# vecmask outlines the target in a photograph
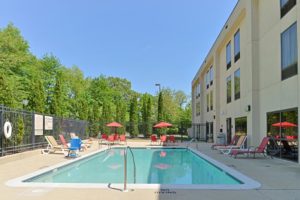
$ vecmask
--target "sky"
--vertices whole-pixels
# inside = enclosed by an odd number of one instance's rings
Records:
[[[137,92],[154,94],[159,90],[154,84],[159,83],[162,88],[169,88],[183,91],[187,94],[191,94],[191,82],[237,2],[237,0],[217,0],[211,1],[195,0],[73,0],[0,0],[0,28],[4,28],[10,21],[20,30],[22,35],[29,43],[31,52],[40,58],[47,54],[54,54],[64,66],[70,67],[76,65],[83,71],[86,77],[96,77],[100,75],[120,77],[128,79],[132,84],[132,88]]]

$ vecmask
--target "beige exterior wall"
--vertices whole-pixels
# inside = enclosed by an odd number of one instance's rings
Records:
[[[300,2],[282,18],[280,16],[280,0],[239,0],[234,10],[225,25],[195,77],[192,83],[192,88],[199,80],[202,84],[201,97],[201,115],[196,117],[193,114],[193,123],[197,123],[214,122],[214,140],[221,127],[226,132],[226,118],[232,118],[232,133],[235,134],[235,118],[240,117],[247,117],[247,123],[248,145],[256,146],[267,133],[267,113],[270,112],[294,108],[300,108],[300,94],[299,90],[300,86],[299,75],[297,75],[282,81],[281,78],[281,33],[294,23],[300,21]],[[206,97],[207,91],[205,85],[205,75],[211,64],[214,66],[214,83],[212,88],[214,91],[214,110],[210,112],[206,112]],[[240,85],[240,99],[235,100],[232,86],[232,102],[227,105],[226,98],[226,80],[229,75],[232,79],[232,84],[234,84],[234,72],[239,68],[241,80]],[[234,54],[234,34],[239,28],[240,32],[240,49],[241,55],[239,60],[235,63],[233,58]],[[226,68],[226,46],[231,40],[231,67],[228,71]],[[297,23],[298,55],[298,74],[299,74],[300,44],[300,23]],[[251,111],[244,110],[249,104],[251,107]],[[298,116],[298,124],[300,124],[300,120]],[[193,110],[195,101],[193,99]]]

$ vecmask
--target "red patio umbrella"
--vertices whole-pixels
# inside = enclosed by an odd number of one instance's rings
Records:
[[[285,128],[292,127],[297,127],[297,125],[289,122],[280,122],[272,124],[272,126],[277,127],[281,127]]]
[[[112,122],[108,124],[105,126],[110,127],[114,127],[115,129],[115,134],[117,132],[117,128],[123,127],[120,123],[116,122]]]
[[[161,122],[159,123],[155,125],[154,124],[154,128],[159,128],[168,127],[172,126],[172,124],[165,122]]]
[[[272,124],[273,127],[288,128],[293,127],[297,127],[297,125],[293,123],[288,122],[284,121],[286,122],[280,122]],[[282,133],[280,128],[280,132],[279,135],[281,139],[282,137]]]
[[[123,127],[120,123],[114,122],[112,122],[108,124],[105,126],[112,127]]]

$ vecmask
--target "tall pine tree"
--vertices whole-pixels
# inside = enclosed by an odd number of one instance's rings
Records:
[[[158,112],[157,121],[159,122],[165,120],[163,119],[164,117],[164,112],[163,97],[162,92],[159,92],[158,105]]]
[[[133,96],[131,100],[130,107],[130,115],[129,113],[130,121],[130,132],[131,136],[135,137],[138,136],[139,132],[138,127],[138,106],[137,97],[135,96]]]

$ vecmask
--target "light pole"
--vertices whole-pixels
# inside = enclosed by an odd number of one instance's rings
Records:
[[[159,87],[159,94],[161,91],[161,84],[157,83],[154,85]]]

